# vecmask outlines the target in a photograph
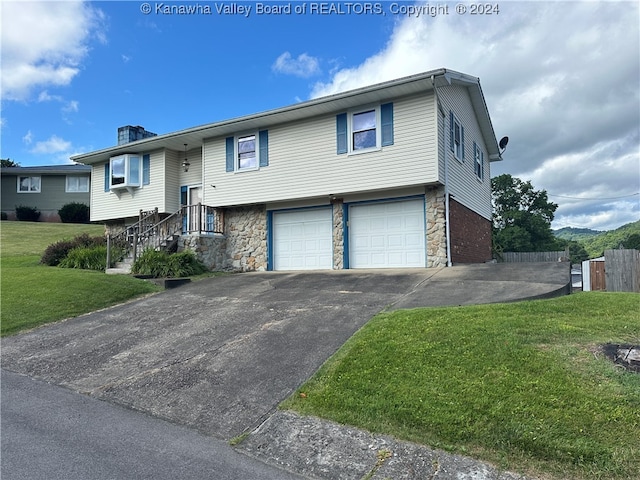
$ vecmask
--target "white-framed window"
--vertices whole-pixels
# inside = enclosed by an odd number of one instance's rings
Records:
[[[336,114],[336,154],[355,154],[380,150],[384,147],[394,145],[394,103],[387,103]]]
[[[349,148],[349,153],[360,153],[380,149],[381,145],[380,112],[380,106],[364,110],[349,112],[348,116]]]
[[[110,158],[110,170],[109,183],[110,189],[114,189],[134,187],[140,187],[142,183],[142,159],[140,155],[134,154],[125,154]]]
[[[237,137],[236,144],[236,151],[235,170],[238,171],[254,170],[258,168],[258,138],[256,134],[250,134]]]
[[[450,149],[453,153],[455,158],[461,162],[464,162],[465,157],[464,136],[464,127],[458,118],[450,111]]]
[[[267,130],[263,130],[256,132],[249,132],[225,138],[225,149],[226,163],[225,168],[226,172],[238,172],[255,171],[261,168],[269,166],[269,135]]]
[[[377,148],[379,144],[379,130],[377,127],[379,123],[378,119],[379,115],[377,109],[375,109],[351,114],[351,120],[351,149],[353,151]]]
[[[70,193],[78,193],[89,192],[89,176],[67,176],[66,181],[65,192]]]
[[[19,176],[17,180],[17,193],[41,193],[41,176]]]
[[[476,175],[479,180],[484,180],[484,153],[478,144],[474,143],[474,167]]]

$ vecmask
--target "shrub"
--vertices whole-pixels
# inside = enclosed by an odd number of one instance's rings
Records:
[[[61,260],[58,266],[64,268],[74,268],[83,269],[104,271],[106,267],[106,257],[107,247],[106,246],[78,247],[74,248],[69,251],[65,258]]]
[[[143,253],[132,265],[132,273],[142,275],[148,275],[157,278],[167,278],[184,277],[204,273],[207,269],[196,257],[193,253],[189,251],[173,254],[168,253],[151,249],[147,249]]]
[[[0,220],[7,220],[8,218],[8,216],[6,212],[0,212]]]
[[[62,208],[58,210],[58,215],[60,216],[62,223],[89,223],[89,206],[83,203],[75,202],[70,202],[72,203],[65,204]]]
[[[36,209],[37,208],[26,206],[16,206],[16,216],[19,221],[27,221],[38,222],[41,212]]]
[[[94,247],[106,245],[106,241],[105,237],[97,236],[92,237],[85,233],[77,236],[72,240],[63,240],[50,245],[46,249],[41,258],[41,263],[50,266],[57,266],[67,255],[72,249],[80,247]],[[106,249],[105,251],[105,263],[106,261]]]

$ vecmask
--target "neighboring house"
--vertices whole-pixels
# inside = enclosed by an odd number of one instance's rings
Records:
[[[90,205],[90,183],[91,167],[84,165],[56,165],[54,166],[24,167],[6,167],[0,169],[1,183],[1,206],[2,212],[6,213],[9,220],[16,220],[15,210],[16,206],[25,206],[35,208],[41,212],[39,220],[47,222],[61,222],[57,211],[66,204],[74,202]]]
[[[502,159],[478,78],[457,72],[441,69],[263,112],[148,138],[76,156],[72,160],[92,166],[94,182],[91,191],[91,220],[104,222],[112,233],[129,225],[143,237],[140,219],[157,207],[155,218],[167,222],[180,217],[182,236],[179,247],[195,249],[211,268],[242,271],[268,270],[427,267],[491,260],[491,203],[490,162]]]

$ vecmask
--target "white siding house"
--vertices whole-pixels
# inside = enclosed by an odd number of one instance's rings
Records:
[[[232,270],[423,267],[490,259],[491,250],[490,162],[502,159],[478,79],[458,72],[441,69],[256,114],[148,138],[72,157],[75,161],[93,166],[94,180],[91,193],[91,220],[105,222],[112,231],[135,223],[143,211],[156,210],[164,217],[174,214],[195,216],[196,211],[182,206],[200,204],[207,207],[198,214],[197,238],[186,228],[181,247],[195,249],[212,268]]]

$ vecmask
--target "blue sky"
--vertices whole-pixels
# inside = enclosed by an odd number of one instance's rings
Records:
[[[83,2],[79,1],[4,1],[0,3],[2,49],[1,158],[10,158],[24,166],[69,163],[70,155],[113,146],[119,125],[140,125],[159,134],[288,105],[306,99],[442,67],[454,69],[480,78],[498,139],[507,134],[511,139],[502,163],[492,165],[492,175],[510,173],[548,191],[551,200],[559,204],[553,228],[566,226],[611,229],[640,218],[640,12],[636,1],[539,2],[502,1],[491,14],[471,15],[469,2],[465,14],[456,13],[456,3],[428,2],[438,8],[436,16],[395,13],[424,2],[324,2],[325,12],[318,11],[321,1],[261,2],[264,6],[291,6],[291,14],[257,14],[258,2],[150,1],[147,15],[142,1]],[[217,7],[251,7],[250,15],[217,13]],[[164,8],[190,6],[196,14],[164,14]],[[305,14],[294,12],[304,4]]]

